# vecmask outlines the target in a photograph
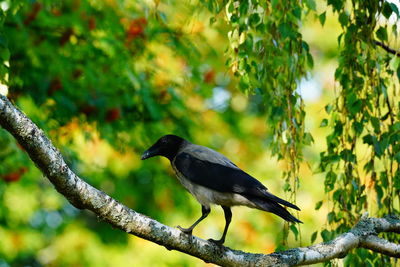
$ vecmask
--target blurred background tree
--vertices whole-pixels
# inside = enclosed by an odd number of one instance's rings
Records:
[[[236,208],[226,245],[235,249],[265,253],[329,239],[353,226],[364,210],[373,215],[398,214],[400,182],[399,57],[377,46],[376,40],[399,50],[398,34],[399,2],[391,1],[282,1],[133,1],[111,0],[27,1],[0,1],[1,22],[0,49],[0,93],[7,95],[40,127],[46,132],[63,154],[71,168],[90,183],[133,209],[169,225],[189,225],[200,212],[198,205],[177,183],[167,160],[157,159],[141,162],[140,154],[161,135],[173,133],[220,151],[269,187],[273,193],[297,203],[303,209],[298,215],[305,225],[288,227],[278,218],[260,211]],[[89,213],[75,209],[46,181],[12,137],[4,131],[0,131],[0,266],[82,265],[87,266],[204,266],[203,262],[115,230]],[[194,234],[201,237],[218,237],[223,227],[223,213],[216,208],[205,223],[199,225]],[[392,260],[361,249],[342,260],[345,264],[396,264]]]

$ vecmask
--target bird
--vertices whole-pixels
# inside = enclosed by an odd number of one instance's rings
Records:
[[[161,137],[150,147],[142,154],[141,159],[144,160],[156,156],[162,156],[168,159],[178,179],[185,189],[191,193],[201,205],[202,215],[188,228],[177,226],[182,232],[191,235],[194,228],[211,213],[211,205],[215,204],[221,206],[224,212],[225,220],[225,225],[222,236],[219,240],[210,239],[208,240],[220,246],[225,242],[226,236],[232,217],[231,206],[245,206],[272,213],[279,216],[288,222],[297,223],[303,223],[287,211],[283,206],[299,210],[301,209],[295,205],[272,194],[268,190],[262,183],[241,169],[225,156],[218,152],[210,148],[203,146],[194,144],[185,139],[173,134],[169,134]]]

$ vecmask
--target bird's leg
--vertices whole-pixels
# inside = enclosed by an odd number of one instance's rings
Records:
[[[184,228],[180,226],[177,226],[177,228],[181,230],[183,232],[190,235],[192,234],[192,231],[198,223],[199,223],[208,216],[211,210],[210,207],[205,207],[207,206],[202,205],[202,214],[200,218],[193,223],[193,225],[188,228]]]
[[[222,206],[221,207],[223,208],[225,216],[226,223],[224,229],[223,234],[220,240],[209,239],[209,241],[210,241],[218,245],[222,245],[224,243],[228,228],[231,221],[232,215],[232,213],[230,207]]]

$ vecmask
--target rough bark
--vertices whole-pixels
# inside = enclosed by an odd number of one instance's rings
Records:
[[[27,152],[32,160],[55,187],[57,191],[63,195],[76,207],[90,210],[114,227],[134,235],[156,243],[165,247],[170,250],[174,249],[201,259],[206,262],[210,262],[223,266],[286,266],[303,265],[326,261],[335,258],[342,258],[352,249],[361,247],[394,257],[400,257],[400,246],[377,236],[382,232],[391,232],[400,233],[400,220],[394,217],[376,218],[369,218],[364,215],[354,228],[330,241],[307,247],[294,248],[286,251],[269,254],[256,254],[244,252],[217,245],[194,236],[190,236],[177,229],[169,227],[158,222],[125,206],[99,190],[93,187],[81,179],[68,167],[60,153],[42,131],[4,96],[0,95],[0,125],[14,136],[20,144]]]

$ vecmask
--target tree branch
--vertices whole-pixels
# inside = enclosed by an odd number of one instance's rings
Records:
[[[400,245],[390,242],[386,240],[373,235],[369,235],[363,240],[361,242],[360,246],[374,251],[380,253],[393,257],[400,258]]]
[[[400,57],[400,51],[396,51],[396,50],[390,47],[382,42],[375,40],[374,43],[379,46],[381,47],[389,53],[390,53],[398,57]]]
[[[82,180],[67,166],[60,153],[42,131],[4,96],[0,95],[0,125],[14,136],[29,155],[33,161],[53,184],[58,192],[62,194],[76,207],[90,210],[102,219],[116,228],[166,247],[169,250],[173,249],[222,266],[286,266],[303,265],[326,261],[331,259],[344,257],[353,248],[362,247],[395,257],[400,257],[399,245],[377,237],[379,232],[391,232],[400,233],[400,220],[392,217],[380,218],[371,218],[363,217],[352,230],[339,236],[331,241],[307,247],[297,248],[270,254],[253,254],[231,249],[227,247],[219,246],[205,240],[185,234],[179,230],[162,224],[146,216],[132,210]]]

